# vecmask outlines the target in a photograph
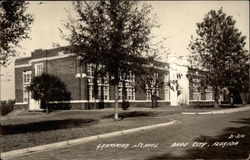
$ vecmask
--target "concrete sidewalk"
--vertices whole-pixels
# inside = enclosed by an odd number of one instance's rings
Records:
[[[166,123],[162,123],[136,128],[124,130],[107,133],[88,137],[81,138],[65,141],[49,144],[33,147],[26,148],[22,149],[15,150],[7,152],[1,153],[1,158],[5,160],[11,158],[28,154],[36,153],[49,150],[65,147],[74,145],[81,144],[96,140],[104,138],[106,138],[128,134],[155,128],[160,127],[167,126],[179,123],[181,122],[174,120],[171,121]]]
[[[250,110],[250,106],[246,107],[236,108],[231,109],[217,110],[206,112],[182,112],[180,113],[190,115],[199,114],[199,115],[206,114],[224,114],[238,112],[249,110]]]

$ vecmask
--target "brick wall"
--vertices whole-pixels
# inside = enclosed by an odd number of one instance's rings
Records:
[[[72,99],[73,100],[79,100],[83,99],[83,96],[81,95],[85,95],[87,94],[83,92],[87,90],[84,90],[83,86],[86,86],[86,84],[81,85],[82,87],[81,89],[79,84],[84,82],[83,79],[78,78],[76,77],[77,71],[76,57],[75,56],[71,56],[69,57],[51,60],[47,61],[47,73],[54,75],[61,79],[61,81],[65,83],[68,91],[71,93]],[[81,80],[82,82],[79,81]]]
[[[15,65],[18,65],[29,64],[29,59],[30,61],[31,57],[23,57],[25,58],[20,58],[15,60]]]

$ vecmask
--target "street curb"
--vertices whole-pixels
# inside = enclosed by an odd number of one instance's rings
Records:
[[[43,145],[32,147],[5,152],[1,153],[1,158],[5,160],[6,159],[13,158],[18,156],[22,156],[22,155],[35,153],[49,150],[54,149],[65,147],[73,145],[81,144],[96,140],[104,138],[106,138],[123,135],[137,132],[149,129],[153,129],[159,127],[167,126],[175,124],[180,123],[179,121],[173,120],[172,121],[164,123],[161,123],[153,125],[136,128],[129,129],[125,130],[118,131],[107,133],[97,135],[86,137],[76,139],[65,141],[59,142]]]
[[[205,112],[181,112],[181,114],[188,115],[193,115],[195,114],[198,115],[196,114],[200,115],[215,114],[224,114],[238,112],[249,110],[250,110],[250,107],[243,107],[241,108],[228,109],[222,110],[213,111]]]

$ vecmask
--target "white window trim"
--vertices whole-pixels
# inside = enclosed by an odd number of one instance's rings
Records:
[[[170,88],[168,84],[169,80],[169,74],[165,74],[164,77],[164,90],[165,100],[170,100]]]
[[[94,77],[93,73],[94,75],[93,68],[93,64],[87,64],[87,70],[86,74],[87,73],[86,77],[88,78],[87,81],[89,96],[89,100],[93,100],[94,99],[93,94],[93,84],[94,86],[93,81]],[[98,85],[98,95],[100,98],[101,94],[100,95],[101,91],[102,90],[100,90],[103,85],[103,93],[104,99],[102,100],[106,101],[109,100],[109,83],[108,78],[104,78],[104,84],[100,83],[99,79],[98,81],[97,79]],[[101,66],[98,66],[98,70],[99,69],[103,66],[99,65]],[[105,88],[105,87],[107,87],[106,91]],[[107,97],[106,99],[104,98]],[[97,100],[99,100],[98,98]],[[105,83],[106,82],[108,83]]]
[[[125,80],[125,84],[127,95],[126,99],[131,101],[135,100],[135,86],[134,88],[135,80],[135,75],[131,72],[129,72],[129,74]],[[93,71],[93,65],[95,64],[87,64],[87,72],[88,84],[89,88],[92,88],[92,89],[89,89],[89,100],[93,100],[93,93],[92,95],[93,89],[93,78],[94,78]],[[104,84],[102,84],[99,82],[98,81],[98,86],[103,86],[104,98],[104,101],[110,100],[110,96],[109,95],[110,93],[109,88],[110,90],[109,83],[109,78],[107,77],[105,78],[104,76]],[[123,85],[121,81],[118,86],[118,95],[122,100],[122,93]],[[99,68],[98,69],[102,67],[102,65],[101,65],[97,67]],[[108,87],[105,91],[104,87]],[[106,96],[107,98],[106,100],[105,98]]]
[[[201,93],[197,92],[193,92],[193,101],[199,101],[201,100]],[[194,99],[194,95],[195,93],[198,97],[198,100],[196,99]]]
[[[207,89],[205,91],[205,96],[206,100],[213,100],[213,93],[211,88]],[[207,95],[208,93],[212,95],[211,96],[210,99],[207,99]]]
[[[24,71],[23,73],[23,102],[26,103],[28,102],[28,92],[26,92],[26,88],[24,87],[26,87],[30,84],[31,80],[32,76],[31,78],[32,74],[32,71]],[[28,79],[28,82],[25,82],[25,77],[24,79],[25,76],[24,75],[30,75],[30,79]],[[27,98],[27,100],[24,99]]]
[[[37,63],[34,65],[35,71],[35,76],[38,76],[42,74],[38,74],[38,69],[37,71],[38,67],[39,66],[41,65],[42,67],[42,72],[40,73],[43,73],[44,66],[43,63]]]

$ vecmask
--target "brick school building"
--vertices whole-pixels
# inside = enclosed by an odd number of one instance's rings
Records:
[[[41,110],[40,102],[32,99],[30,94],[27,90],[26,87],[30,84],[32,77],[40,75],[43,73],[48,73],[56,76],[62,80],[66,85],[67,89],[71,94],[72,99],[69,101],[54,101],[49,104],[70,104],[72,109],[91,109],[94,107],[94,103],[97,102],[97,107],[102,108],[113,107],[114,101],[114,87],[109,84],[108,77],[102,81],[98,79],[98,99],[94,100],[93,91],[94,66],[91,64],[87,64],[80,66],[76,55],[70,52],[70,51],[66,46],[53,49],[45,50],[39,49],[32,52],[30,57],[17,58],[15,61],[15,99],[16,101],[15,108],[24,108],[30,110]],[[153,64],[157,69],[167,71],[156,75],[159,78],[163,79],[164,83],[163,87],[158,87],[156,93],[159,98],[158,102],[158,106],[175,106],[181,104],[190,105],[200,103],[210,104],[214,102],[212,88],[208,88],[200,92],[194,84],[190,83],[186,75],[190,71],[187,64],[185,57],[178,57],[174,54],[168,54],[166,61],[158,61]],[[136,75],[131,74],[126,77],[126,98],[132,107],[151,107],[151,93],[149,88],[136,88]],[[178,80],[178,89],[169,89],[168,81]],[[123,87],[119,85],[119,100],[121,103],[122,91]],[[176,85],[171,87],[176,88]]]

